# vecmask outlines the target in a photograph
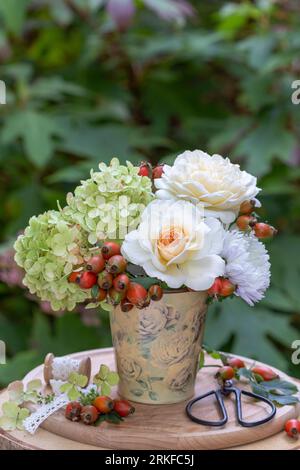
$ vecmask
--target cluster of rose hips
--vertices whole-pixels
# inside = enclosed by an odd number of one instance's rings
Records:
[[[127,400],[113,400],[107,396],[99,396],[95,398],[92,404],[83,406],[80,402],[75,401],[71,402],[66,406],[65,415],[66,418],[74,422],[82,421],[84,424],[89,425],[95,424],[101,414],[106,416],[109,422],[109,417],[113,414],[121,419],[129,415],[134,413],[135,409]]]
[[[148,162],[143,162],[140,164],[139,171],[139,176],[145,176],[151,178],[149,179],[154,179],[161,178],[163,171],[164,166],[163,164],[157,165],[157,166],[153,168],[151,164]]]
[[[114,306],[121,304],[122,311],[127,312],[131,310],[135,305],[138,308],[144,308],[149,305],[151,300],[158,301],[163,297],[163,289],[158,285],[153,285],[147,290],[140,284],[131,281],[126,273],[127,263],[126,259],[121,254],[120,246],[117,242],[107,241],[102,246],[98,253],[96,253],[86,262],[85,269],[80,271],[73,271],[68,278],[69,282],[73,282],[79,285],[83,289],[93,289],[92,293],[95,300],[100,302],[105,300],[109,303]]]
[[[216,376],[224,381],[233,379],[238,369],[244,368],[245,364],[243,360],[239,358],[233,357],[229,357],[231,358],[227,358],[226,365],[218,369]],[[266,366],[258,365],[251,368],[250,370],[255,376],[258,381],[270,381],[278,378],[278,374],[273,370]]]
[[[241,231],[249,231],[249,232],[253,230],[256,237],[260,239],[265,240],[273,238],[277,233],[276,229],[270,225],[265,223],[259,222],[253,212],[255,207],[255,201],[251,200],[250,201],[246,201],[241,205],[239,218],[238,216],[236,223],[238,227]]]

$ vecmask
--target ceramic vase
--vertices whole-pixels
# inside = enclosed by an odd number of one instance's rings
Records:
[[[119,306],[112,311],[110,315],[111,329],[117,369],[120,377],[119,388],[119,395],[129,400],[147,404],[169,404],[187,400],[193,396],[207,308],[207,294],[203,292],[173,292],[164,294],[163,298],[157,302],[152,301],[149,306],[142,310],[135,308],[128,312],[123,312]]]

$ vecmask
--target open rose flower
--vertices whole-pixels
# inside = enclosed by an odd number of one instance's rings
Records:
[[[208,154],[199,150],[194,151],[187,151],[177,157],[173,166],[164,165],[164,172],[162,177],[154,180],[157,189],[156,196],[161,199],[185,199],[197,204],[200,202],[205,206],[205,215],[219,218],[223,223],[228,224],[233,222],[238,214],[241,204],[245,201],[254,199],[257,207],[261,204],[254,198],[260,190],[256,185],[257,179],[245,171],[241,171],[239,165],[231,163],[229,159],[218,155],[211,156]]]
[[[149,204],[142,214],[142,219],[138,229],[126,235],[122,248],[122,253],[129,261],[142,267],[149,276],[154,277],[166,282],[170,288],[178,288],[184,285],[194,290],[200,291],[208,289],[213,283],[215,278],[224,274],[225,262],[219,255],[223,246],[224,231],[220,222],[214,218],[203,219],[200,208],[186,201],[164,201],[156,200]]]

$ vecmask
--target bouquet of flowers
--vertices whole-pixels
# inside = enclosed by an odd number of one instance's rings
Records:
[[[259,220],[255,212],[260,206],[257,196],[260,190],[255,177],[240,169],[239,165],[231,163],[229,159],[195,150],[185,152],[177,157],[173,165],[160,165],[154,168],[146,162],[135,168],[129,161],[123,166],[114,157],[109,166],[101,162],[98,172],[91,171],[90,178],[81,182],[74,192],[67,195],[66,206],[31,218],[28,226],[15,243],[15,261],[25,270],[24,285],[44,301],[50,301],[53,310],[73,310],[78,303],[84,303],[89,307],[102,306],[105,310],[120,304],[123,311],[128,311],[135,306],[143,309],[153,300],[160,300],[165,290],[178,290],[207,291],[209,299],[219,299],[233,295],[239,296],[251,305],[262,299],[270,281],[270,265],[268,253],[261,240],[272,238],[276,231],[273,227]]]

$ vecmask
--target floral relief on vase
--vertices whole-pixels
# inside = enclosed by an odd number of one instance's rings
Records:
[[[193,396],[195,380],[198,368],[198,361],[204,328],[205,317],[207,308],[206,301],[207,295],[202,292],[180,292],[170,294],[166,293],[161,301],[151,303],[147,308],[140,310],[135,308],[128,312],[124,312],[118,307],[111,312],[111,327],[117,367],[120,376],[119,391],[120,395],[128,399],[135,401],[154,404],[173,403],[185,400]]]

